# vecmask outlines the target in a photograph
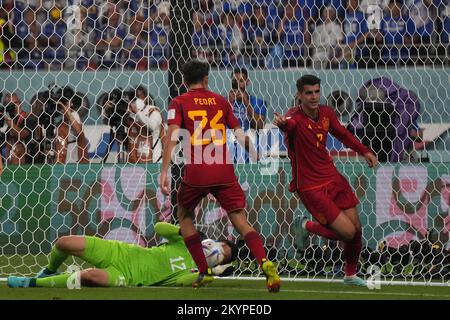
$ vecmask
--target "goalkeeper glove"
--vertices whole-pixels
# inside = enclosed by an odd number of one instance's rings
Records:
[[[222,277],[224,277],[232,275],[235,269],[235,267],[230,263],[228,264],[222,265],[218,265],[212,268],[212,273],[217,276]]]

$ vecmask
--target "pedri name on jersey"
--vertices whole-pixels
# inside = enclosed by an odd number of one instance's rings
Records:
[[[194,98],[194,104],[197,105],[205,106],[212,105],[217,105],[216,99],[213,97],[211,98]]]

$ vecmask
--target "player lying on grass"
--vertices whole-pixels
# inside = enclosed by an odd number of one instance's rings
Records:
[[[166,238],[168,242],[158,246],[148,248],[111,240],[104,240],[96,237],[84,236],[66,236],[57,240],[50,254],[48,266],[41,271],[36,277],[22,277],[12,276],[8,277],[8,285],[13,288],[24,287],[66,287],[71,273],[58,274],[57,270],[69,256],[76,256],[96,267],[79,271],[80,281],[81,286],[113,287],[120,286],[190,286],[198,276],[195,263],[185,245],[178,226],[163,222],[155,224],[155,233],[162,237]],[[237,247],[230,241],[217,242],[206,238],[202,243],[208,262],[217,275],[224,270],[224,266],[237,258]]]

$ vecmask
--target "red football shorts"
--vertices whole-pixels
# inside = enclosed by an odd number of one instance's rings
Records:
[[[238,210],[246,208],[246,200],[245,195],[239,183],[237,182],[231,184],[212,186],[191,186],[183,182],[182,182],[178,190],[177,198],[179,205],[193,212],[202,199],[211,193],[219,203],[223,209],[229,213]]]
[[[319,223],[323,225],[331,225],[337,217],[341,211],[357,206],[359,202],[347,180],[341,175],[337,175],[332,182],[322,187],[305,191],[298,193],[301,199],[306,208]]]

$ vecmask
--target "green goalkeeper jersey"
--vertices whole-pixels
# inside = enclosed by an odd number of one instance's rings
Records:
[[[142,254],[138,254],[136,258],[138,262],[134,265],[138,266],[139,272],[142,276],[142,281],[144,285],[153,285],[170,286],[191,284],[197,276],[196,270],[194,271],[197,267],[193,259],[185,245],[183,238],[179,233],[179,227],[166,223],[157,223],[155,226],[155,233],[167,239],[168,242],[152,248],[144,248]],[[138,252],[142,251],[140,246]]]
[[[179,227],[168,223],[160,222],[155,225],[155,233],[167,239],[168,242],[155,247],[147,248],[118,241],[105,240],[93,237],[87,237],[87,247],[83,258],[98,268],[102,268],[109,272],[110,276],[121,280],[119,282],[113,281],[112,285],[147,286],[170,286],[189,285],[194,281],[198,274],[196,270],[197,267],[185,245],[183,238],[179,234]]]

